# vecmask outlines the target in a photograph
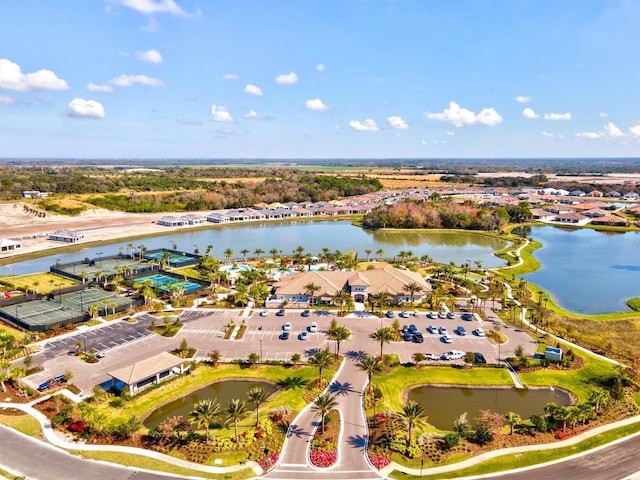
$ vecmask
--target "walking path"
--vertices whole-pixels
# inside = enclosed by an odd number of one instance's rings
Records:
[[[368,432],[362,404],[362,396],[367,383],[367,375],[357,369],[358,353],[349,353],[325,391],[336,399],[341,419],[341,429],[338,444],[338,461],[330,468],[317,468],[309,462],[309,447],[315,431],[320,423],[317,414],[313,412],[311,403],[295,418],[289,429],[279,461],[273,469],[264,478],[295,480],[302,478],[320,480],[330,477],[335,480],[354,479],[368,480],[381,478],[369,463],[367,455]]]

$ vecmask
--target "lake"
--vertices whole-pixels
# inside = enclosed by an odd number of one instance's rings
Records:
[[[631,297],[640,296],[640,232],[626,232],[622,233],[600,232],[590,229],[570,229],[546,226],[542,227],[531,227],[531,237],[543,244],[543,248],[536,250],[533,256],[542,263],[539,270],[523,276],[528,281],[540,287],[551,295],[556,303],[566,309],[577,313],[592,314],[622,311],[630,311],[624,301]]]
[[[416,256],[429,255],[436,262],[445,263],[454,262],[458,265],[470,261],[480,260],[485,268],[496,267],[506,264],[503,260],[493,255],[493,252],[504,247],[507,243],[493,237],[461,231],[372,231],[353,226],[349,220],[329,221],[301,221],[281,223],[262,223],[231,225],[196,231],[169,231],[165,234],[132,241],[125,240],[88,248],[79,247],[72,252],[55,254],[18,263],[10,267],[6,265],[0,268],[0,272],[14,275],[47,271],[59,259],[62,264],[81,260],[86,257],[94,258],[100,251],[106,256],[118,254],[120,246],[123,253],[127,254],[127,244],[132,243],[136,246],[144,245],[148,249],[171,248],[175,242],[179,250],[193,252],[196,246],[203,253],[208,245],[213,245],[213,255],[224,259],[223,252],[230,247],[235,253],[235,258],[242,259],[241,250],[246,248],[252,253],[259,247],[267,254],[273,247],[288,255],[298,246],[303,246],[306,252],[316,255],[325,247],[343,252],[356,251],[360,259],[366,259],[365,249],[372,250],[371,258],[376,258],[375,251],[384,249],[384,257],[391,258],[403,250],[411,250]]]
[[[533,415],[543,415],[545,406],[552,401],[563,407],[570,405],[569,395],[564,391],[547,389],[485,388],[422,386],[411,389],[407,399],[420,403],[428,417],[427,421],[436,428],[444,430],[452,430],[454,422],[466,411],[469,422],[473,423],[474,419],[480,416],[480,410],[490,410],[496,413],[505,414],[511,411],[519,414],[523,420],[529,418]]]
[[[193,409],[194,404],[205,399],[216,399],[220,405],[223,418],[227,404],[233,399],[239,399],[246,402],[247,409],[249,413],[255,408],[255,405],[247,401],[247,393],[251,387],[261,386],[268,396],[272,395],[277,389],[275,385],[265,382],[261,382],[253,380],[228,380],[214,383],[185,396],[175,400],[153,411],[143,422],[146,427],[151,428],[155,427],[168,417],[177,416],[181,416],[188,421],[189,414]]]

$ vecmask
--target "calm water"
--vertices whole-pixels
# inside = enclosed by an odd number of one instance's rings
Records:
[[[565,229],[554,227],[532,227],[531,236],[543,244],[543,248],[535,251],[534,255],[542,265],[540,269],[523,277],[550,293],[557,303],[568,310],[580,313],[602,313],[629,310],[625,303],[626,298],[640,296],[640,232],[611,233],[599,232],[588,229]]]
[[[133,241],[135,247],[143,245],[148,249],[171,248],[174,242],[180,250],[193,252],[196,245],[202,253],[209,245],[213,245],[213,255],[224,259],[223,252],[230,247],[238,259],[242,259],[241,250],[246,248],[252,253],[259,247],[268,254],[269,250],[275,248],[289,255],[297,246],[303,246],[306,252],[317,255],[325,246],[332,251],[357,252],[360,259],[366,258],[365,249],[372,250],[371,258],[375,258],[377,249],[384,249],[384,257],[392,257],[402,250],[411,250],[416,256],[429,255],[437,262],[448,263],[452,261],[459,265],[468,261],[481,260],[483,267],[495,267],[504,265],[504,261],[494,256],[493,252],[504,247],[506,242],[490,237],[462,232],[452,232],[370,231],[355,227],[347,220],[332,221],[305,221],[286,223],[245,224],[188,232],[169,232],[165,234]],[[13,275],[46,271],[59,260],[63,263],[81,260],[87,257],[94,258],[99,251],[106,256],[118,254],[120,246],[126,255],[128,240],[89,248],[79,248],[75,252],[57,254],[22,262],[11,267]],[[9,266],[2,266],[0,274],[10,274]]]
[[[444,430],[452,430],[454,423],[462,413],[467,412],[467,418],[471,422],[480,415],[480,410],[490,410],[497,413],[504,414],[511,411],[517,413],[525,420],[533,415],[544,415],[544,408],[548,403],[553,402],[564,407],[570,404],[569,396],[563,391],[546,389],[520,389],[441,387],[427,386],[412,388],[407,398],[420,403],[424,408],[430,424],[437,428]]]
[[[277,387],[269,383],[264,382],[239,380],[237,381],[230,381],[218,382],[203,388],[186,396],[173,401],[155,410],[150,416],[145,419],[144,424],[146,427],[151,428],[156,426],[165,419],[172,416],[181,416],[187,420],[194,404],[205,399],[216,399],[221,407],[221,412],[224,412],[229,401],[233,399],[239,399],[246,402],[248,411],[255,409],[255,405],[247,401],[247,393],[249,389],[255,386],[261,386],[269,397],[277,390]]]

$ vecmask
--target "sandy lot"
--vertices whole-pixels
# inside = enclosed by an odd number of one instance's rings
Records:
[[[146,234],[163,233],[180,228],[159,226],[155,222],[167,213],[137,214],[110,211],[101,209],[92,209],[77,216],[47,215],[42,218],[24,211],[22,202],[14,204],[0,204],[0,238],[20,239],[24,247],[18,251],[0,253],[0,260],[21,254],[69,245],[64,243],[51,241],[47,238],[48,233],[60,230],[69,230],[82,232],[85,237],[82,243],[123,238]],[[180,227],[185,230],[192,227]]]

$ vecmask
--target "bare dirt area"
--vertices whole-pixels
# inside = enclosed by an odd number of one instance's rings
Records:
[[[545,174],[549,182],[570,182],[596,184],[632,184],[640,183],[640,173],[609,173],[604,175],[567,175]],[[540,174],[536,172],[532,173],[524,172],[486,172],[475,175],[479,178],[519,177],[528,178]]]
[[[64,243],[48,240],[47,234],[60,230],[78,231],[84,233],[84,240],[77,243],[84,243],[130,237],[141,235],[167,232],[174,229],[158,225],[157,220],[168,213],[140,214],[110,211],[102,209],[92,209],[75,216],[67,216],[48,213],[42,217],[24,210],[22,202],[14,204],[0,204],[0,238],[8,238],[21,240],[23,245],[22,249],[12,252],[4,252],[0,255],[0,259],[22,254],[69,245]]]

